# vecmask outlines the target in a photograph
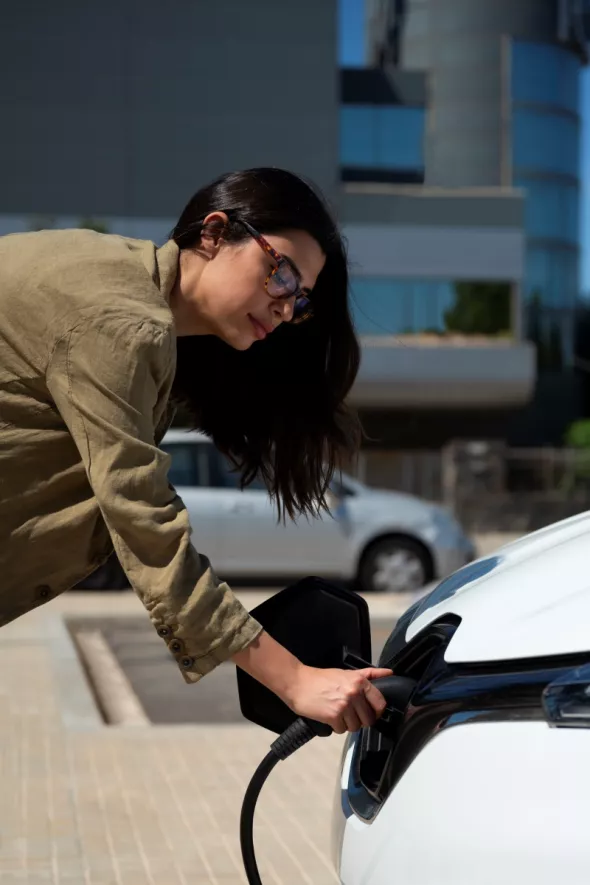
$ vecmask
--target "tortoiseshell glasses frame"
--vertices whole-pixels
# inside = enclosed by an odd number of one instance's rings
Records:
[[[279,253],[270,244],[261,234],[246,221],[236,219],[247,231],[262,249],[266,252],[276,265],[267,276],[265,280],[265,288],[269,296],[276,300],[287,300],[294,297],[293,316],[291,322],[295,324],[301,323],[313,316],[313,310],[308,289],[302,289],[298,272],[289,259]]]

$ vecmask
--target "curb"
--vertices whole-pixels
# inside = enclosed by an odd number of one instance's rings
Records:
[[[101,631],[97,630],[82,630],[75,633],[75,640],[90,682],[107,725],[114,725],[130,727],[141,727],[152,726],[141,703]]]

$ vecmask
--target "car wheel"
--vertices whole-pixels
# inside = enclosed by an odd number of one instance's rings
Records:
[[[432,579],[432,563],[428,552],[418,543],[409,538],[392,536],[381,539],[369,547],[363,557],[359,571],[359,579],[360,589],[365,592],[407,593],[419,590]]]

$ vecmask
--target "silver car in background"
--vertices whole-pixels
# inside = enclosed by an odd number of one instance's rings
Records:
[[[455,519],[441,507],[401,493],[373,489],[346,475],[340,476],[331,486],[331,512],[319,518],[299,518],[296,522],[278,523],[276,508],[263,485],[257,482],[240,491],[238,477],[206,436],[192,431],[169,430],[160,447],[171,456],[169,479],[183,499],[190,517],[195,546],[206,554],[221,577],[229,579],[266,579],[289,580],[310,574],[352,583],[362,591],[393,592],[411,592],[454,571],[474,558],[473,545]]]

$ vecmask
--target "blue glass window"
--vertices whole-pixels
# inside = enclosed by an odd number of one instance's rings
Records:
[[[340,120],[340,152],[342,166],[375,166],[376,144],[373,106],[359,106],[347,105],[341,107]]]
[[[449,281],[356,277],[351,280],[351,307],[358,334],[373,335],[400,334],[432,330],[443,331],[445,327],[444,314],[455,303],[455,292],[453,283]]]
[[[579,149],[580,137],[579,126],[576,120],[559,114],[516,108],[513,114],[513,162],[516,169],[571,175],[577,178],[580,176],[580,153]]]
[[[545,307],[573,307],[577,299],[579,288],[579,260],[577,251],[565,248],[536,246],[531,244],[527,249],[525,295],[529,300],[537,296]]]
[[[512,97],[514,102],[553,105],[578,113],[580,104],[580,80],[579,75],[580,63],[576,56],[564,48],[549,44],[536,43],[514,40],[512,48]]]
[[[570,242],[573,246],[579,244],[580,210],[579,189],[576,185],[557,180],[529,179],[520,177],[515,180],[515,186],[526,190],[525,226],[529,237],[548,239],[558,239]]]
[[[423,168],[424,110],[420,108],[402,107],[386,107],[376,107],[376,165],[382,168],[390,168],[418,170]]]
[[[340,157],[342,166],[421,171],[423,167],[424,109],[412,107],[373,105],[342,105],[340,115]]]

